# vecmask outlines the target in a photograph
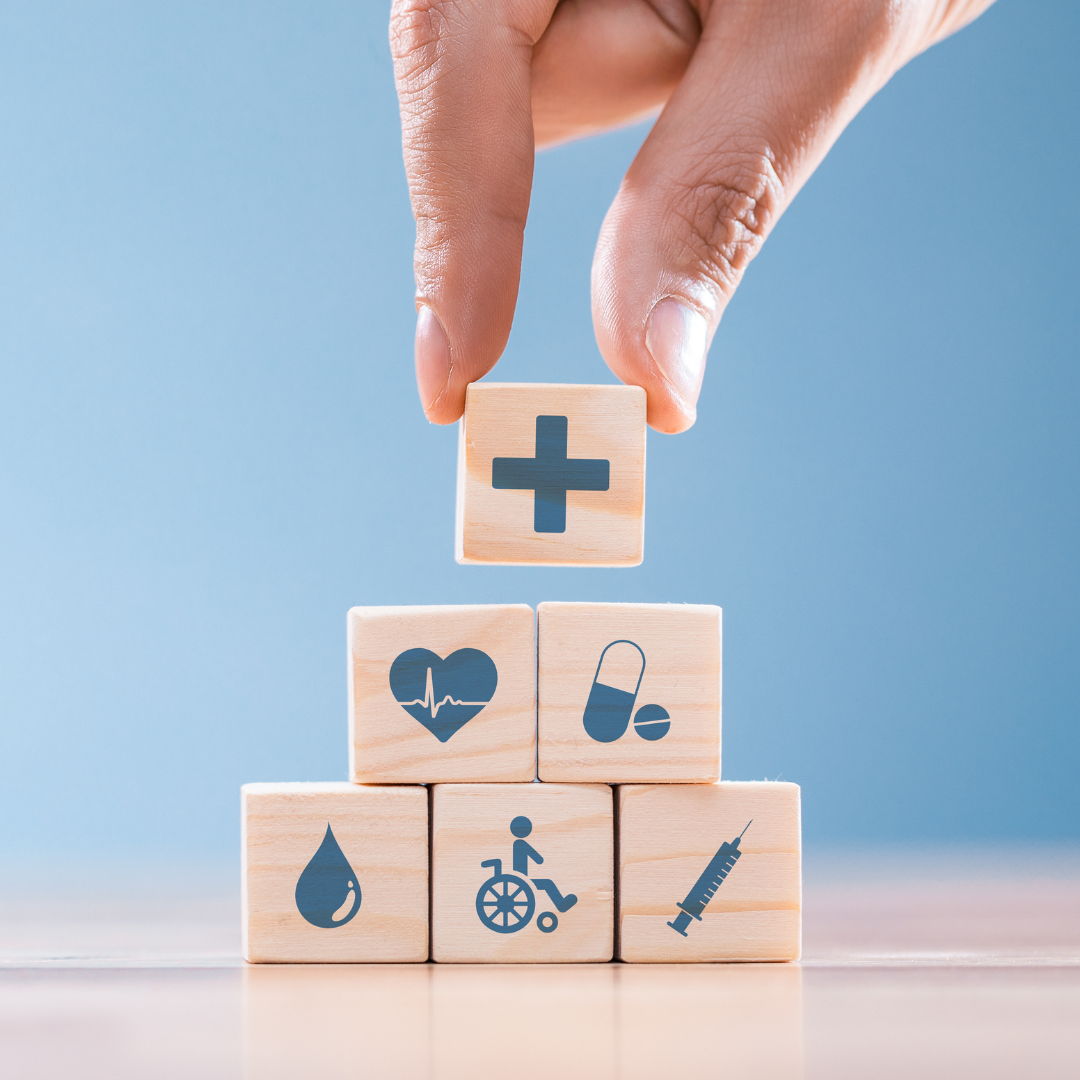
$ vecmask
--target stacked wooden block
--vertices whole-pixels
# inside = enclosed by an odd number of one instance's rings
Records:
[[[251,962],[542,962],[788,960],[800,955],[800,791],[794,783],[721,783],[721,611],[716,606],[664,604],[542,603],[535,614],[527,605],[353,608],[348,617],[351,782],[248,784],[242,792],[245,957]],[[635,388],[547,387],[536,387],[471,387],[459,468],[459,559],[518,562],[532,533],[540,537],[535,562],[581,562],[583,550],[598,563],[639,562],[644,468],[644,394]],[[535,426],[535,458],[569,462],[558,475],[582,486],[557,488],[530,469],[525,427]],[[523,490],[534,499],[513,500],[500,528],[491,492],[516,495]],[[574,410],[575,396],[620,430],[604,439],[605,425]],[[613,488],[621,494],[617,507],[576,503]],[[497,400],[503,390],[529,399],[517,412]],[[571,441],[578,427],[591,433],[588,447]]]

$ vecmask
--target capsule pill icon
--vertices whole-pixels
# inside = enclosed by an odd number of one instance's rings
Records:
[[[586,732],[593,740],[603,743],[614,742],[624,734],[630,722],[645,667],[645,656],[640,647],[629,640],[617,640],[605,647],[601,655],[585,709],[583,720]]]

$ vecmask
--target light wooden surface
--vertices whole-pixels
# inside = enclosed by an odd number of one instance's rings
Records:
[[[781,782],[723,782],[711,785],[631,785],[618,787],[619,957],[630,962],[797,960],[801,950],[801,889],[800,794],[798,785]],[[681,913],[678,904],[686,898],[723,844],[732,842],[742,832],[737,859],[698,919],[690,919],[683,936],[669,925]]]
[[[554,963],[607,961],[613,957],[614,908],[613,879],[613,795],[606,785],[563,785],[534,783],[518,785],[436,785],[432,794],[432,958],[439,962]],[[510,825],[519,816],[531,821],[531,832],[521,838],[543,858],[543,865],[526,864],[536,907],[530,921],[516,932],[501,933],[484,926],[477,913],[477,896],[496,870],[480,863],[499,858],[503,875],[526,876],[514,869],[515,838]],[[549,894],[531,883],[539,879],[552,881],[563,896],[575,895],[578,901],[566,912],[558,914]],[[552,932],[542,932],[542,914],[553,913],[559,922]]]
[[[538,607],[538,767],[541,780],[564,782],[712,782],[720,776],[721,710],[721,608],[707,605],[566,603],[547,602]],[[638,672],[641,680],[633,706],[634,719],[642,705],[660,705],[670,716],[670,729],[656,742],[643,738],[632,719],[621,737],[612,742],[596,742],[587,731],[584,719],[595,679],[624,684],[615,688],[633,690]],[[641,652],[626,644],[614,645],[604,657],[603,671],[597,671],[606,646],[625,641],[634,642]]]
[[[1080,1052],[1080,848],[1015,845],[806,853],[805,958],[798,964],[517,966],[421,965],[244,965],[240,957],[235,867],[58,861],[0,867],[0,1075],[25,1080],[77,1077],[81,1080],[291,1080],[297,1076],[451,1080],[511,1074],[518,1080],[648,1080],[669,1076],[721,1077],[725,1080],[985,1080],[1074,1080]]]
[[[434,1077],[464,1080],[502,1076],[610,1080],[661,1080],[667,1076],[716,1077],[762,1076],[774,1080],[801,1077],[803,986],[799,969],[780,966],[753,967],[739,972],[675,967],[638,969],[606,965],[560,967],[514,966],[500,968],[494,978],[489,967],[430,965],[430,980],[415,979],[416,968],[397,978],[375,980],[344,973],[261,968],[245,972],[248,1070],[252,1079],[330,1076],[341,1068],[340,1030],[349,1029],[355,1049],[351,1075],[367,1077]],[[302,1041],[284,1035],[302,1030],[308,1033]]]
[[[245,785],[242,790],[242,919],[245,957],[251,962],[424,962],[428,955],[428,799],[425,787],[364,786],[342,783],[270,783]],[[345,923],[327,926],[312,925],[297,909],[297,882],[325,840],[328,825],[360,888],[360,906]]]
[[[348,613],[350,767],[353,780],[370,783],[525,782],[535,778],[535,616],[528,605],[479,605],[471,606],[358,607]],[[394,697],[388,675],[396,657],[410,649],[427,649],[449,664],[457,651],[476,648],[489,656],[497,669],[497,686],[489,702],[443,743]],[[440,684],[438,672],[433,680],[436,710],[448,689],[460,700],[456,683]]]
[[[456,559],[464,563],[553,565],[632,566],[642,562],[643,544],[646,416],[646,394],[640,387],[616,385],[504,384],[480,382],[468,386],[459,442]],[[605,491],[568,491],[566,499],[566,527],[563,533],[535,532],[533,490],[501,490],[492,487],[492,461],[497,457],[532,459],[536,453],[536,418],[542,414],[567,417],[567,457],[583,459],[603,459],[610,462],[609,488]]]

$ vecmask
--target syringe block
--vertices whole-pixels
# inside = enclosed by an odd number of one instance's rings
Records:
[[[619,841],[619,959],[632,962],[664,962],[798,959],[801,946],[801,858],[799,790],[796,784],[775,782],[710,784],[623,785],[617,788]],[[728,871],[717,886],[697,895],[702,877],[718,857]],[[737,860],[731,861],[733,842],[744,829]],[[672,892],[684,898],[673,905]],[[672,928],[686,935],[684,939],[671,933]],[[693,909],[704,899],[700,915]]]

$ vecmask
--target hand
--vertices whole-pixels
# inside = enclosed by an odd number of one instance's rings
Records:
[[[522,243],[530,196],[535,149],[661,113],[626,176],[601,229],[592,272],[593,319],[599,348],[617,378],[647,390],[649,424],[667,433],[692,426],[709,344],[744,271],[783,212],[851,119],[905,62],[981,14],[988,0],[394,0],[390,32],[402,118],[404,155],[417,229],[415,260],[417,291],[416,371],[421,402],[430,421],[450,424],[463,413],[466,386],[493,368],[509,337],[518,288]]]

